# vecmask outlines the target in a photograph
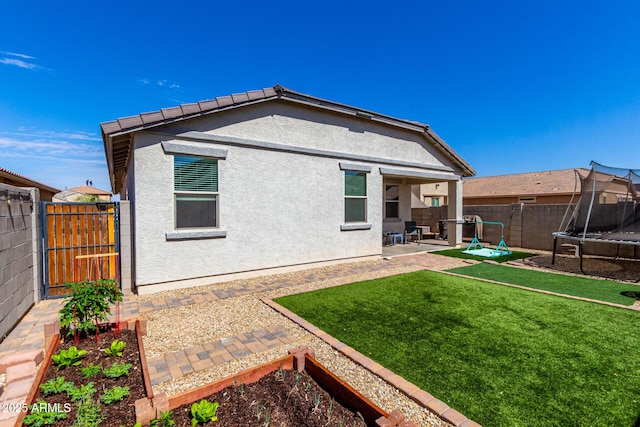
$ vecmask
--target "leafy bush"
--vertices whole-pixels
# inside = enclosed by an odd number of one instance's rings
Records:
[[[97,374],[102,370],[101,366],[95,365],[93,363],[89,363],[89,365],[85,367],[81,368],[81,373],[84,378],[88,378],[93,376]]]
[[[102,372],[106,377],[111,378],[117,378],[128,375],[129,371],[133,365],[129,363],[125,363],[119,364],[115,361],[110,368],[103,368]]]
[[[70,282],[65,285],[72,291],[65,299],[64,307],[59,312],[61,316],[60,321],[61,327],[69,329],[69,335],[73,335],[73,327],[79,332],[87,334],[95,331],[97,323],[106,321],[111,313],[110,309],[110,305],[122,300],[122,294],[116,281],[109,279],[104,279],[93,282]]]
[[[56,410],[56,408],[51,408],[44,400],[40,400],[34,404],[30,408],[32,412],[27,415],[23,420],[23,425],[37,427],[55,424],[56,420],[66,419],[67,415],[65,411]]]
[[[94,386],[94,382],[90,382],[85,385],[83,385],[79,388],[75,387],[71,387],[67,390],[67,394],[71,400],[73,402],[90,399],[97,391]]]
[[[77,415],[73,427],[98,427],[105,418],[100,409],[100,403],[90,398],[84,399],[79,402],[77,408]]]
[[[114,403],[118,402],[122,400],[130,394],[129,387],[114,386],[113,388],[105,390],[100,398],[103,403],[108,405]]]
[[[213,422],[217,420],[216,414],[218,406],[217,402],[212,403],[204,399],[199,402],[192,404],[190,409],[191,415],[191,422],[192,426],[196,426],[198,424],[204,424],[209,422]]]
[[[74,387],[73,383],[69,381],[65,381],[65,377],[59,376],[57,378],[51,379],[45,383],[41,384],[40,387],[44,395],[57,394],[67,391],[70,387]]]
[[[81,361],[79,360],[88,352],[85,350],[78,350],[75,346],[71,346],[68,350],[62,350],[57,354],[52,355],[52,362],[58,366],[58,370],[64,369],[67,367],[80,365]]]
[[[116,356],[121,357],[123,353],[123,349],[125,348],[126,344],[126,342],[117,339],[113,340],[109,348],[105,349],[105,354],[106,354],[110,356]]]
[[[160,412],[160,417],[155,419],[151,421],[151,427],[174,427],[176,423],[175,422],[172,418],[173,412],[171,410],[167,412]]]

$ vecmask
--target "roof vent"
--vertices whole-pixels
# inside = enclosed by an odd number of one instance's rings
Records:
[[[356,111],[356,116],[368,119],[372,119],[373,116],[371,114],[361,111]]]

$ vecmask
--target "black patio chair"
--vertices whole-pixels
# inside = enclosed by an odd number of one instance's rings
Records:
[[[413,236],[419,245],[420,243],[420,229],[417,228],[416,223],[415,221],[405,221],[404,240],[406,244]]]

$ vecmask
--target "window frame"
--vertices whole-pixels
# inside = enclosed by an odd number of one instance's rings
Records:
[[[400,189],[400,184],[384,184],[385,191],[384,192],[385,196],[384,205],[384,220],[398,220],[400,217],[400,199],[399,195]],[[395,200],[387,198],[387,192],[390,187],[398,187],[398,198]],[[397,205],[397,216],[389,216],[387,212],[387,203],[393,203]]]
[[[372,170],[372,166],[340,162],[339,165],[341,171],[345,172],[341,174],[342,182],[342,223],[340,226],[340,231],[370,230],[373,225],[367,222],[369,216],[369,181],[368,174],[370,174]],[[346,181],[346,172],[354,172],[364,173],[365,192],[365,196],[347,196]],[[365,216],[364,221],[350,222],[346,222],[346,205],[345,200],[348,198],[353,198],[364,199],[364,212]]]
[[[219,215],[220,209],[220,185],[219,181],[220,173],[220,163],[218,158],[207,156],[191,154],[175,153],[173,156],[173,208],[174,220],[173,222],[174,230],[181,232],[200,231],[216,229],[220,228],[220,219]],[[176,157],[186,157],[194,159],[209,159],[215,162],[216,166],[217,179],[216,186],[216,191],[179,190],[176,190]],[[213,225],[182,227],[178,227],[178,202],[177,197],[181,195],[192,196],[213,196],[213,200],[215,204],[214,221]]]
[[[344,170],[344,223],[347,224],[366,223],[368,216],[368,207],[367,174],[366,172],[362,171]],[[347,221],[347,200],[363,200],[364,204],[363,208],[363,212],[364,218],[353,221]],[[351,176],[362,176],[364,179],[364,195],[347,195],[347,176]]]

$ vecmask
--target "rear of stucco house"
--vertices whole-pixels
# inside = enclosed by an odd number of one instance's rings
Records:
[[[131,204],[132,281],[139,293],[207,284],[219,281],[340,262],[380,258],[383,230],[404,231],[404,221],[411,219],[411,185],[430,182],[447,182],[449,186],[451,233],[448,241],[453,245],[461,243],[460,225],[462,214],[462,178],[476,172],[426,125],[395,118],[317,98],[277,86],[133,116],[101,124],[113,192]]]

